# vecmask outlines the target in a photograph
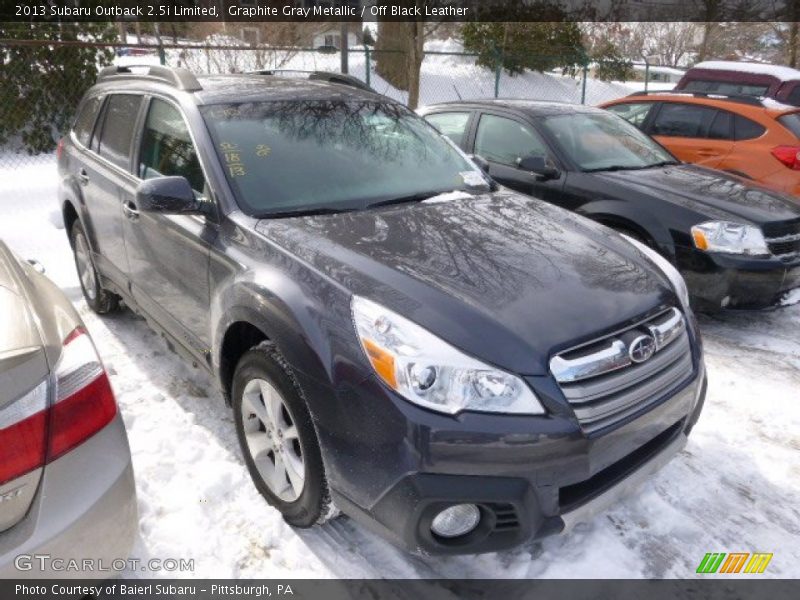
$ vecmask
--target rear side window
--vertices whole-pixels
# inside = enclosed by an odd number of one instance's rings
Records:
[[[448,137],[458,146],[462,146],[463,144],[467,125],[469,121],[470,113],[466,112],[449,112],[427,115],[426,120],[436,127],[440,132]]]
[[[734,140],[732,123],[733,119],[733,115],[726,111],[717,111],[717,113],[710,125],[707,137],[710,139],[723,140]]]
[[[102,101],[101,97],[95,96],[87,100],[83,105],[75,121],[73,128],[73,132],[78,142],[84,146],[88,146],[94,126]]]
[[[766,128],[756,122],[736,114],[735,121],[735,136],[737,141],[753,139],[759,137],[765,133]]]
[[[800,84],[797,84],[788,95],[786,99],[786,103],[795,106],[800,106]]]
[[[684,85],[681,89],[685,91],[712,93],[723,95],[738,95],[755,96],[759,97],[767,95],[769,89],[768,85],[744,83],[716,81],[693,80]]]
[[[652,135],[695,138],[707,138],[710,127],[718,111],[703,106],[675,103],[663,103],[653,123],[652,130]]]
[[[98,153],[114,164],[127,170],[129,166],[131,144],[136,120],[142,100],[142,96],[126,94],[116,94],[109,97],[105,111],[103,127],[100,136],[98,148]]]
[[[794,135],[800,140],[800,113],[792,113],[778,117],[778,122],[790,131]]]
[[[144,129],[138,169],[138,174],[143,180],[161,176],[184,176],[196,192],[202,193],[204,189],[204,176],[187,126],[179,110],[172,105],[159,99],[153,99],[150,105]]]
[[[652,101],[644,103],[627,103],[615,105],[607,107],[608,110],[622,117],[637,127],[642,128],[643,124],[653,105]]]

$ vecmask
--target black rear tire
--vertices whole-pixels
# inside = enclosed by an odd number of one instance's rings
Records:
[[[245,463],[255,486],[268,503],[281,512],[286,522],[294,527],[307,528],[336,516],[332,506],[319,444],[313,423],[301,390],[288,365],[272,343],[264,342],[245,353],[239,361],[234,374],[232,386],[232,399],[237,436]],[[245,389],[252,380],[262,380],[268,382],[280,395],[291,421],[296,428],[303,461],[304,479],[302,491],[294,501],[287,501],[276,494],[267,483],[256,465],[246,438],[245,427],[245,417],[243,407]]]
[[[120,306],[120,297],[101,286],[101,280],[93,259],[85,231],[80,221],[76,220],[73,224],[70,231],[70,239],[80,284],[86,304],[96,313],[103,315],[117,311]],[[82,277],[82,268],[85,275],[85,269],[90,269],[92,274]]]

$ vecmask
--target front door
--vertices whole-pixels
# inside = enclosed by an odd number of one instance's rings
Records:
[[[519,168],[518,163],[523,158],[531,156],[543,156],[546,162],[555,166],[554,159],[545,141],[532,126],[514,118],[493,114],[483,113],[478,123],[474,144],[474,153],[486,159],[489,164],[489,173],[496,181],[518,192],[554,202],[560,194],[564,181],[563,169],[558,177],[547,179]]]
[[[206,360],[210,341],[208,315],[210,303],[208,277],[209,251],[217,232],[215,224],[206,218],[198,216],[174,215],[140,211],[136,204],[135,191],[131,190],[125,205],[124,227],[133,296],[138,305],[200,360]],[[150,101],[144,121],[136,168],[139,180],[163,176],[184,176],[199,197],[207,192],[207,186],[187,124],[180,111],[173,103],[154,97]]]

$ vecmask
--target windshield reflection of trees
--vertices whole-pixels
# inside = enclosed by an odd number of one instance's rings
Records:
[[[212,108],[212,116],[219,121],[231,120],[264,123],[271,129],[277,130],[285,141],[312,142],[321,149],[335,146],[338,151],[346,149],[361,156],[370,155],[372,159],[389,163],[399,160],[406,162],[413,160],[420,165],[427,164],[433,159],[441,161],[447,151],[445,143],[426,125],[403,106],[392,103],[330,99],[326,100],[294,100],[246,103],[237,105],[234,111],[229,105]]]

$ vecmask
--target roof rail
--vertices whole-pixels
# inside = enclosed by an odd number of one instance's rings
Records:
[[[640,91],[632,93],[628,96],[675,95],[723,100],[756,106],[765,106],[760,97],[734,94],[723,94],[711,92],[700,92],[677,90],[657,90],[653,91]]]
[[[150,79],[164,83],[185,91],[197,91],[203,89],[194,74],[183,68],[174,68],[158,65],[137,65],[111,66],[103,68],[98,75],[98,82],[111,78]],[[134,69],[143,69],[143,72],[134,71]]]
[[[292,76],[292,74],[303,75],[307,75],[308,80],[317,80],[346,85],[370,92],[375,92],[374,89],[361,80],[351,75],[334,72],[320,71],[310,71],[285,69],[276,69],[274,70],[260,70],[251,72],[254,74],[274,76]]]

